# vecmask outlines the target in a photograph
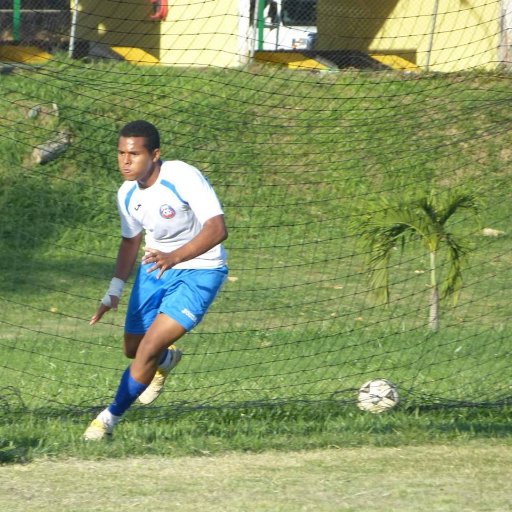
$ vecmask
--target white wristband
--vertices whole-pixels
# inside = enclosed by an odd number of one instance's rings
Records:
[[[112,307],[111,296],[115,296],[119,298],[121,297],[125,284],[125,282],[119,278],[113,277],[108,290],[101,302],[108,307]]]

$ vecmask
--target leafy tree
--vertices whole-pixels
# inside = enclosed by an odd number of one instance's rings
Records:
[[[432,192],[408,201],[392,201],[382,200],[382,206],[379,210],[364,214],[358,224],[357,231],[367,248],[370,283],[379,298],[389,304],[389,271],[391,257],[398,244],[403,249],[407,241],[419,241],[429,253],[430,263],[430,287],[429,328],[435,331],[439,330],[440,319],[440,300],[451,294],[456,302],[462,282],[462,268],[469,247],[462,240],[449,230],[448,221],[458,212],[463,209],[469,209],[476,213],[478,207],[476,195],[465,192],[450,192],[438,195]],[[448,269],[445,278],[441,280],[439,264],[441,250],[446,253]]]

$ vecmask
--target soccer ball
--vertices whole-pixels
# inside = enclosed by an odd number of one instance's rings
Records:
[[[358,393],[358,400],[357,405],[362,410],[377,414],[395,407],[399,401],[399,396],[396,386],[388,380],[380,378],[379,379],[371,380],[362,385]]]

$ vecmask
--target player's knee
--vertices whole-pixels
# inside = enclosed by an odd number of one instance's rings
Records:
[[[130,347],[126,347],[125,345],[124,350],[124,354],[127,358],[132,359],[134,359],[136,354],[136,350],[134,350]]]
[[[153,365],[157,364],[161,358],[163,350],[167,349],[167,346],[163,347],[160,343],[153,342],[155,341],[150,338],[145,337],[140,344],[137,351],[136,350],[135,359],[139,362],[146,365]]]

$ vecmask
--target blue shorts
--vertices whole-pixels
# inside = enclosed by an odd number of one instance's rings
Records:
[[[156,278],[158,271],[146,273],[153,263],[140,265],[131,294],[126,317],[125,332],[132,334],[145,334],[160,312],[178,321],[188,332],[200,322],[222,286],[228,275],[228,270],[226,266],[215,269],[170,269],[164,272],[160,279]]]

